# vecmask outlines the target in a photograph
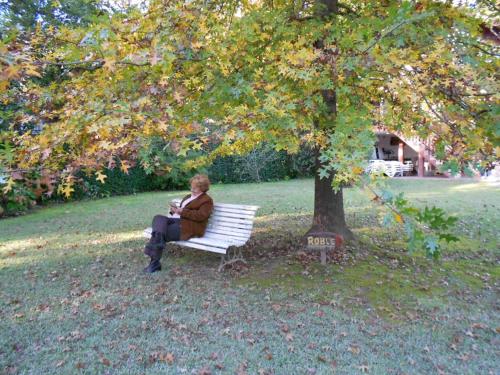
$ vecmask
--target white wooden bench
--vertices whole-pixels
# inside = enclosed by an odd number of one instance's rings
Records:
[[[241,246],[245,245],[249,239],[252,231],[256,212],[259,206],[251,205],[246,205],[215,203],[214,208],[208,222],[204,237],[193,237],[186,241],[172,241],[168,242],[179,245],[221,254],[221,261],[218,269],[219,273],[226,265],[239,261],[246,262],[243,258],[241,251]],[[144,230],[144,236],[150,239],[152,228],[148,228]],[[174,199],[173,201],[180,205],[181,199]],[[169,213],[167,216],[172,217]]]

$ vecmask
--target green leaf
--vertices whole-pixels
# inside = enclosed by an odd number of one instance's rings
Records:
[[[329,177],[329,173],[326,168],[321,168],[320,167],[319,172],[320,179],[327,178]]]
[[[440,249],[438,241],[435,237],[431,236],[429,236],[424,239],[424,243],[427,253],[428,256],[434,258],[438,258],[440,254]]]

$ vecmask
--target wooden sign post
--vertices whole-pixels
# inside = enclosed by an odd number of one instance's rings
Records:
[[[339,249],[343,241],[342,236],[332,232],[310,232],[307,237],[307,245],[306,249],[309,251],[320,251],[321,255],[321,264],[324,265],[326,264],[326,253],[334,251]]]

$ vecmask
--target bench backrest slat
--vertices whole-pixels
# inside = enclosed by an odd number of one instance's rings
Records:
[[[214,210],[212,214],[214,217],[214,215],[222,217],[235,218],[253,220],[255,217],[255,215],[253,214],[239,213],[235,213],[231,212],[231,213],[226,212],[215,209]]]
[[[216,240],[223,242],[232,242],[244,244],[244,243],[249,239],[245,237],[241,237],[229,236],[224,234],[220,234],[211,232],[205,232],[204,238],[208,238]]]
[[[248,223],[240,221],[232,220],[226,220],[223,218],[217,218],[217,217],[210,220],[208,221],[208,225],[225,225],[226,227],[243,228],[247,228],[252,229],[253,225],[253,223]]]
[[[216,203],[218,202],[214,203],[214,207],[219,208],[235,209],[248,211],[252,211],[254,212],[258,210],[260,206],[250,205],[228,204],[224,203]]]
[[[216,212],[211,215],[211,219],[214,221],[220,221],[237,223],[246,224],[253,224],[254,220],[246,218],[239,218],[224,216],[220,215]]]
[[[205,235],[212,235],[210,234],[226,236],[229,238],[239,239],[244,240],[248,240],[251,234],[247,233],[229,231],[225,229],[215,229],[207,228]]]
[[[231,208],[222,208],[215,206],[214,207],[214,211],[215,211],[222,214],[232,214],[248,216],[253,217],[255,216],[256,211],[252,210],[248,210]]]
[[[228,226],[220,224],[216,225],[209,223],[206,229],[222,231],[224,230],[228,232],[237,233],[244,235],[250,234],[252,230],[251,226],[250,228],[244,228],[232,226]]]

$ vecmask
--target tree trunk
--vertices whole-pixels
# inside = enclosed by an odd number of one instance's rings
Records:
[[[312,227],[305,233],[304,238],[313,232],[333,232],[342,235],[346,240],[350,240],[354,238],[353,234],[346,225],[343,203],[343,195],[342,188],[335,192],[332,187],[331,183],[334,176],[334,172],[327,178],[320,179],[318,173],[321,163],[319,159],[320,153],[319,147],[315,146],[315,182],[314,213]],[[336,90],[323,90],[322,95],[332,117],[332,125],[327,127],[334,131],[334,126],[337,110]],[[324,6],[317,11],[317,16],[322,18],[338,13],[338,0],[318,0],[318,3]],[[316,46],[323,46],[323,41],[317,41]]]
[[[310,233],[317,232],[333,232],[342,235],[345,240],[351,240],[355,237],[346,224],[343,203],[343,191],[341,187],[336,193],[331,185],[334,174],[332,172],[328,178],[319,179],[318,171],[320,167],[319,152],[319,147],[315,147],[315,184],[314,207],[314,212],[312,226],[303,237],[306,238]]]

